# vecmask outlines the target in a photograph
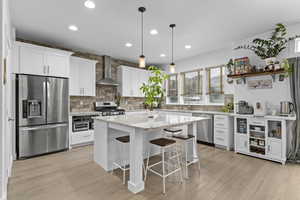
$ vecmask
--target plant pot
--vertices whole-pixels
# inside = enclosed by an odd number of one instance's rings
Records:
[[[159,114],[155,111],[153,110],[148,110],[147,113],[148,118],[155,119],[158,115]]]
[[[275,64],[276,60],[277,61],[276,57],[272,57],[270,58],[266,58],[265,60],[266,66],[273,64]]]

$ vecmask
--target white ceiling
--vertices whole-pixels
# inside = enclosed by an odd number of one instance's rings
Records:
[[[169,24],[174,22],[177,26],[175,32],[175,60],[179,60],[229,45],[234,42],[271,30],[275,23],[282,22],[288,24],[300,23],[300,0],[294,0],[94,0],[96,8],[91,10],[84,7],[84,0],[12,0],[12,19],[17,31],[17,36],[26,39],[50,43],[65,47],[93,53],[109,55],[118,58],[132,61],[136,61],[140,53],[140,29],[138,7],[144,5],[147,9],[145,15],[145,55],[148,63],[154,63],[159,64],[168,63],[170,59],[170,35]],[[79,32],[70,32],[67,27],[71,24],[79,26]],[[149,31],[154,28],[158,30],[159,34],[155,36],[150,35]],[[128,48],[124,47],[126,42],[132,43],[134,47]],[[187,44],[191,44],[192,48],[188,51],[183,47]],[[167,54],[165,58],[160,57],[161,53]]]

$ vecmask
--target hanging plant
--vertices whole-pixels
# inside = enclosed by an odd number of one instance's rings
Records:
[[[265,59],[276,58],[283,50],[287,48],[287,43],[290,41],[300,37],[299,35],[298,35],[291,37],[286,37],[287,35],[287,30],[285,26],[283,24],[279,23],[280,24],[276,24],[276,26],[273,32],[272,33],[270,38],[266,39],[257,38],[252,41],[252,44],[244,45],[236,47],[235,49],[247,49],[253,51],[256,55],[265,60]],[[274,59],[271,61],[275,63]]]

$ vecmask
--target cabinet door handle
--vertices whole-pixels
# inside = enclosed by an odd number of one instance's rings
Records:
[[[47,72],[49,76],[50,70],[50,66],[47,67],[48,71],[49,72]]]
[[[85,88],[83,88],[83,96],[85,92]]]
[[[267,147],[268,152],[270,152],[270,145],[268,145],[268,149]]]
[[[46,74],[46,66],[43,66],[43,73]]]

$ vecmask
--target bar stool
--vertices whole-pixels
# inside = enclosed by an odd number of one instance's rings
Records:
[[[126,170],[127,172],[130,168],[128,162],[129,164],[129,159],[124,159],[123,160],[122,155],[124,156],[124,154],[126,151],[125,147],[130,143],[130,136],[121,136],[123,137],[118,137],[114,139],[119,143],[117,149],[119,150],[118,155],[121,157],[118,160],[113,162],[113,166],[114,164],[115,166],[123,171],[123,184],[125,184],[126,178]],[[114,170],[114,168],[112,171],[112,175]]]
[[[184,135],[182,131],[182,129],[177,129],[172,128],[174,129],[164,129],[165,134],[167,135],[181,144],[181,145],[184,149],[185,155],[185,159],[183,159],[182,153],[181,156],[182,164],[183,162],[185,169],[185,174],[187,179],[188,177],[188,166],[189,166],[195,163],[198,163],[198,169],[200,173],[200,162],[198,148],[196,148],[196,155],[194,158],[194,153],[191,161],[189,161],[188,149],[188,145],[189,141],[192,141],[192,144],[193,146],[197,144],[196,137],[192,135]]]
[[[120,155],[120,159],[117,161],[113,162],[113,166],[114,164],[115,166],[123,171],[123,184],[127,183],[126,182],[126,171],[129,171],[130,169],[130,165],[126,163],[129,163],[129,159],[128,158],[128,160],[122,158],[122,154],[124,156],[125,151],[126,153],[126,148],[125,150],[124,145],[128,146],[130,143],[130,136],[120,136],[122,137],[118,137],[114,139],[119,143],[118,148],[119,150],[118,155]],[[145,166],[143,161],[143,172],[145,175]],[[112,171],[112,175],[114,170],[114,168]],[[117,162],[119,161],[120,163]],[[121,148],[120,146],[121,144]],[[128,157],[129,158],[129,155]]]
[[[162,157],[162,160],[151,165],[149,165],[150,152],[150,148],[149,147],[147,161],[146,165],[145,176],[144,181],[146,181],[147,175],[147,171],[150,171],[155,174],[163,178],[163,192],[165,195],[165,179],[169,176],[177,172],[180,172],[181,183],[183,181],[182,176],[182,171],[180,163],[180,155],[176,147],[176,141],[171,139],[163,138],[159,138],[157,139],[151,140],[150,143],[151,144],[155,146],[160,148],[161,153]],[[176,159],[178,167],[172,171],[171,171],[167,174],[165,174],[165,164],[167,164],[165,158],[166,149],[169,148],[175,147],[173,152],[171,153],[175,153],[175,155],[168,158],[171,159]],[[153,167],[158,166],[156,165],[162,164],[162,174],[153,169]]]

